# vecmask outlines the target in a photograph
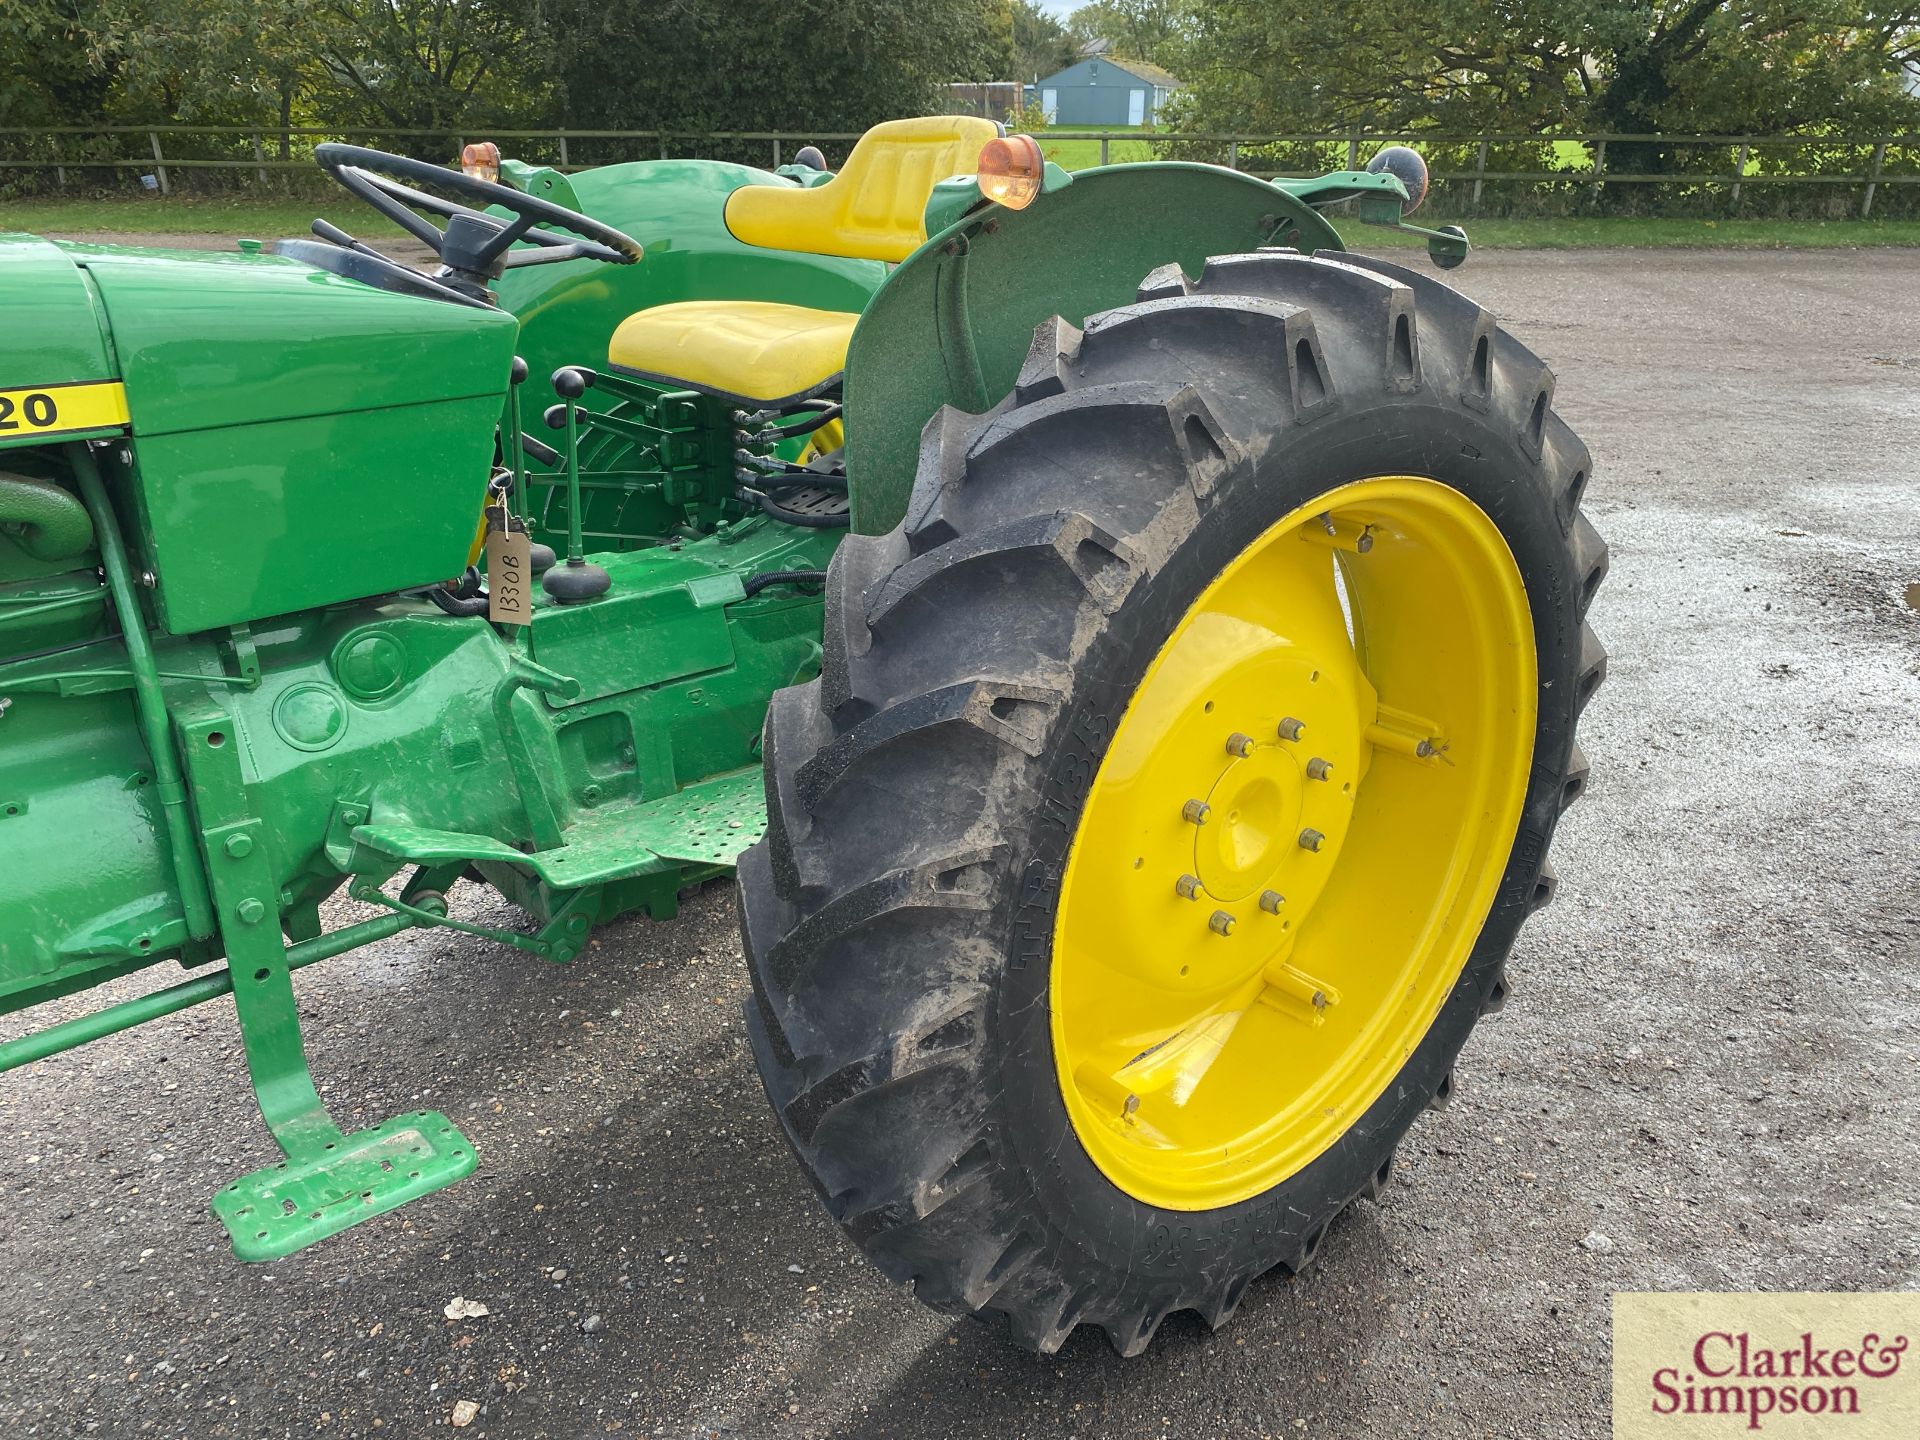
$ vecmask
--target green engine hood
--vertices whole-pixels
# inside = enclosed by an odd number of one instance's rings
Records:
[[[0,390],[107,380],[115,376],[98,297],[85,274],[61,247],[36,237],[20,234],[0,234],[0,314],[5,316],[6,341],[0,352]]]
[[[278,255],[154,250],[68,245],[60,247],[96,286],[123,372],[134,434],[147,436],[503,393],[516,323],[511,315],[386,291]]]
[[[133,443],[116,451],[107,476],[143,569],[154,572],[153,601],[163,628],[181,635],[433,583],[463,571],[481,506],[519,328],[512,314],[385,290],[280,255],[158,250],[20,241],[0,246],[0,303],[32,317],[22,345],[11,332],[0,349],[0,389],[90,378],[120,380]]]

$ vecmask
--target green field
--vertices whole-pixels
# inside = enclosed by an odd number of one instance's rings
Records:
[[[314,216],[325,214],[357,235],[381,239],[398,236],[399,230],[342,195],[303,200],[224,200],[166,199],[91,201],[74,200],[0,202],[0,229],[77,236],[193,235],[270,238],[305,234]],[[1632,248],[1849,248],[1867,246],[1920,246],[1920,220],[1872,221],[1802,221],[1601,218],[1589,219],[1461,220],[1475,246],[1482,249],[1627,247]],[[1335,214],[1333,220],[1349,245],[1363,249],[1420,245],[1419,239],[1355,222]],[[1423,212],[1414,218],[1427,224],[1439,221]],[[1097,146],[1097,140],[1071,143]]]
[[[1091,168],[1100,164],[1100,141],[1096,139],[1051,140],[1042,132],[1038,137],[1044,157],[1068,170]],[[1138,132],[1116,131],[1110,141],[1108,163],[1122,163],[1148,161],[1156,158],[1152,143],[1135,137]]]
[[[315,217],[325,215],[357,236],[394,237],[403,232],[342,192],[312,199],[198,198],[0,201],[0,230],[80,235],[90,233],[200,235],[269,238],[304,235]]]

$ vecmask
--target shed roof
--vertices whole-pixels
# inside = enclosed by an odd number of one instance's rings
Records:
[[[1101,57],[1110,64],[1154,85],[1168,88],[1180,86],[1183,82],[1162,67],[1149,62],[1123,57],[1107,55]]]
[[[1072,72],[1078,71],[1092,63],[1103,62],[1147,84],[1168,88],[1179,87],[1184,83],[1163,68],[1148,62],[1102,54],[1084,56],[1073,64],[1038,82],[1042,87]]]

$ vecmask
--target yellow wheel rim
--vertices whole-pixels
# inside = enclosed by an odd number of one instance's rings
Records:
[[[1429,479],[1382,476],[1339,487],[1274,525],[1206,587],[1150,665],[1098,769],[1069,853],[1053,939],[1051,1026],[1059,1079],[1078,1138],[1111,1182],[1141,1201],[1176,1209],[1215,1209],[1268,1191],[1322,1154],[1381,1095],[1424,1037],[1466,964],[1493,901],[1513,843],[1529,773],[1536,717],[1536,658],[1524,582],[1494,522],[1462,493]]]

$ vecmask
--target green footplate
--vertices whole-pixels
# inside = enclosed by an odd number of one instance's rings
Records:
[[[764,834],[767,822],[762,771],[758,766],[704,780],[652,801],[606,807],[568,826],[563,846],[528,854],[492,837],[388,823],[363,824],[352,833],[356,843],[398,859],[424,864],[464,859],[510,864],[526,868],[557,889],[577,889],[679,864],[730,865]]]
[[[763,772],[757,767],[693,784],[676,793],[636,807],[629,816],[609,819],[610,828],[623,829],[636,841],[664,858],[695,863],[733,865],[742,852],[763,837],[767,824]]]
[[[212,1209],[228,1230],[236,1257],[251,1262],[277,1260],[370,1218],[463,1179],[478,1164],[474,1147],[444,1115],[424,1110],[395,1117],[374,1128],[348,1135],[306,1158],[286,1161],[252,1173],[223,1188],[212,1200]]]

